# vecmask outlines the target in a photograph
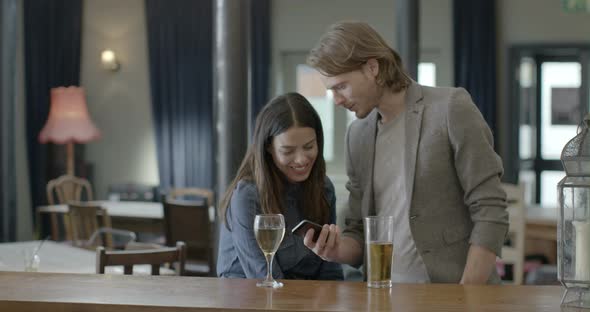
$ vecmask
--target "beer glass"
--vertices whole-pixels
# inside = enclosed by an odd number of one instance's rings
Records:
[[[392,286],[392,273],[393,251],[393,217],[389,216],[369,216],[364,219],[367,274],[367,286],[373,288],[388,288]]]
[[[265,280],[257,283],[257,287],[267,287],[278,288],[283,286],[283,284],[275,280],[272,275],[272,264],[274,256],[283,238],[285,231],[285,224],[283,214],[262,214],[255,216],[254,229],[255,236],[258,244],[265,256],[267,264],[267,275]]]

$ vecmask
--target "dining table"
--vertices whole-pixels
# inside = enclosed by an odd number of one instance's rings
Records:
[[[163,204],[159,202],[127,201],[98,200],[94,201],[89,201],[84,203],[93,204],[105,208],[112,220],[112,224],[114,228],[122,229],[139,232],[163,234],[163,227],[164,211]],[[44,214],[49,216],[51,239],[58,240],[61,238],[59,228],[59,220],[58,216],[68,213],[69,210],[67,204],[57,204],[53,205],[44,205],[36,207],[37,219],[37,231],[40,233],[41,218]],[[215,207],[209,206],[209,216],[210,222],[215,222]]]
[[[28,241],[4,243],[0,243],[0,271],[24,272],[25,268],[25,252],[37,251],[39,263],[37,268],[38,272],[49,273],[63,273],[92,274],[96,272],[96,251],[73,246],[66,243],[48,240],[46,241]],[[142,274],[147,275],[151,274],[151,265],[134,265],[133,270],[135,274]],[[106,274],[123,274],[124,270],[123,266],[108,266],[104,269]],[[161,274],[166,275],[170,275],[175,274],[173,270],[166,268],[161,268]]]

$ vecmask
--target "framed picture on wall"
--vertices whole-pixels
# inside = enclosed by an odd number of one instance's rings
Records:
[[[581,114],[579,102],[580,98],[579,88],[553,87],[551,90],[551,123],[554,125],[576,125],[580,123]]]

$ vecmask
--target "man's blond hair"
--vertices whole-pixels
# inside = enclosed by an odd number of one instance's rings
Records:
[[[377,83],[382,86],[390,88],[393,92],[398,92],[408,87],[411,80],[404,70],[399,54],[389,46],[381,36],[370,26],[366,23],[351,21],[341,22],[331,25],[307,57],[307,63],[325,76],[334,76],[358,70],[370,59],[377,59],[379,66],[379,72],[377,76]]]

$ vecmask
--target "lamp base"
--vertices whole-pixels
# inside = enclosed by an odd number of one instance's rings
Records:
[[[566,290],[562,297],[561,306],[566,307],[572,307],[579,308],[590,309],[590,288],[586,287],[569,287],[571,288],[566,288]]]

